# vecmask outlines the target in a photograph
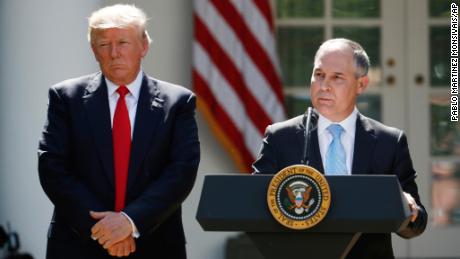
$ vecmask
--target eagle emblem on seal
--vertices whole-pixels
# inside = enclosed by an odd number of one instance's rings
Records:
[[[290,203],[288,209],[292,211],[293,210],[297,215],[301,215],[305,212],[308,212],[310,208],[314,202],[314,199],[309,197],[313,188],[306,183],[302,181],[295,181],[290,184],[286,187],[286,191],[288,195]]]

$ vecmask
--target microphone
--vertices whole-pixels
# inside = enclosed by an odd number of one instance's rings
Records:
[[[304,148],[302,158],[302,163],[308,166],[310,161],[308,160],[309,155],[308,150],[309,152],[308,145],[308,144],[310,136],[310,128],[311,124],[312,110],[314,110],[310,107],[309,106],[304,114],[303,119],[303,121],[305,126],[304,137],[305,141],[304,144]]]

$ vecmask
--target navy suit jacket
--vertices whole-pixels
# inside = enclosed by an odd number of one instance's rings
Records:
[[[421,234],[425,229],[427,222],[427,214],[420,200],[416,183],[415,184],[416,173],[413,168],[406,137],[402,130],[386,126],[362,115],[358,114],[356,125],[354,151],[352,167],[352,174],[393,174],[397,176],[403,190],[411,194],[422,209],[416,221],[409,224],[408,228],[397,234],[403,237],[410,238]],[[265,173],[273,174],[288,166],[296,164],[302,164],[303,157],[305,124],[303,116],[299,116],[289,120],[271,125],[267,127],[263,144],[257,159],[253,164],[254,174]],[[394,258],[393,253],[390,234],[363,234],[350,252],[347,258]],[[315,113],[312,117],[312,125],[308,151],[308,157],[309,165],[321,172],[324,172],[318,141],[317,125],[317,116]]]
[[[90,75],[65,81],[50,87],[47,119],[39,145],[39,159],[38,166],[41,185],[55,207],[48,234],[48,258],[105,258],[108,254],[97,242],[90,239],[90,229],[97,222],[89,216],[89,211],[114,211],[114,171],[111,123],[106,82],[101,72]],[[185,241],[181,217],[181,204],[192,189],[195,180],[200,158],[200,152],[195,113],[195,97],[192,92],[184,88],[143,75],[132,138],[126,197],[126,206],[123,210],[133,220],[141,235],[136,241],[137,250],[132,257],[158,256],[174,247],[184,249]]]

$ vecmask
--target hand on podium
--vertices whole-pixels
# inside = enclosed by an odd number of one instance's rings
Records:
[[[417,219],[419,211],[419,207],[416,202],[414,198],[409,193],[405,192],[403,192],[405,197],[407,201],[412,215],[411,218],[411,222],[415,222],[416,218]]]

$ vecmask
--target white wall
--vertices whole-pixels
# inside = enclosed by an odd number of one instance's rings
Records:
[[[44,258],[46,232],[52,209],[51,205],[41,188],[38,180],[36,152],[40,133],[44,122],[47,99],[47,88],[55,82],[94,70],[95,66],[84,37],[86,28],[84,19],[96,5],[97,1],[72,1],[52,0],[46,1],[20,0],[18,1],[1,1],[0,16],[0,29],[1,37],[0,58],[1,62],[0,73],[0,119],[1,123],[0,138],[0,224],[4,225],[9,220],[13,229],[19,232],[23,249],[32,252],[36,258]]]
[[[31,252],[35,258],[44,258],[46,245],[46,233],[52,210],[52,205],[42,190],[38,178],[36,149],[46,114],[47,89],[53,84],[62,80],[96,71],[97,67],[86,39],[86,19],[92,11],[99,7],[100,1],[56,0],[40,1],[28,0],[0,1],[0,90],[0,224],[5,225],[9,220],[14,230],[18,231],[22,242],[22,250]],[[144,9],[151,18],[149,31],[154,40],[149,54],[144,61],[144,70],[149,74],[160,79],[191,87],[191,43],[193,32],[191,0],[130,1]],[[202,152],[202,159],[195,187],[184,205],[183,219],[188,243],[187,247],[189,258],[194,259],[210,258],[223,259],[225,240],[232,233],[205,233],[195,220],[195,216],[204,175],[208,173],[231,172],[237,171],[225,152],[215,140],[199,113],[198,120]],[[118,1],[101,1],[106,4],[112,4]]]

